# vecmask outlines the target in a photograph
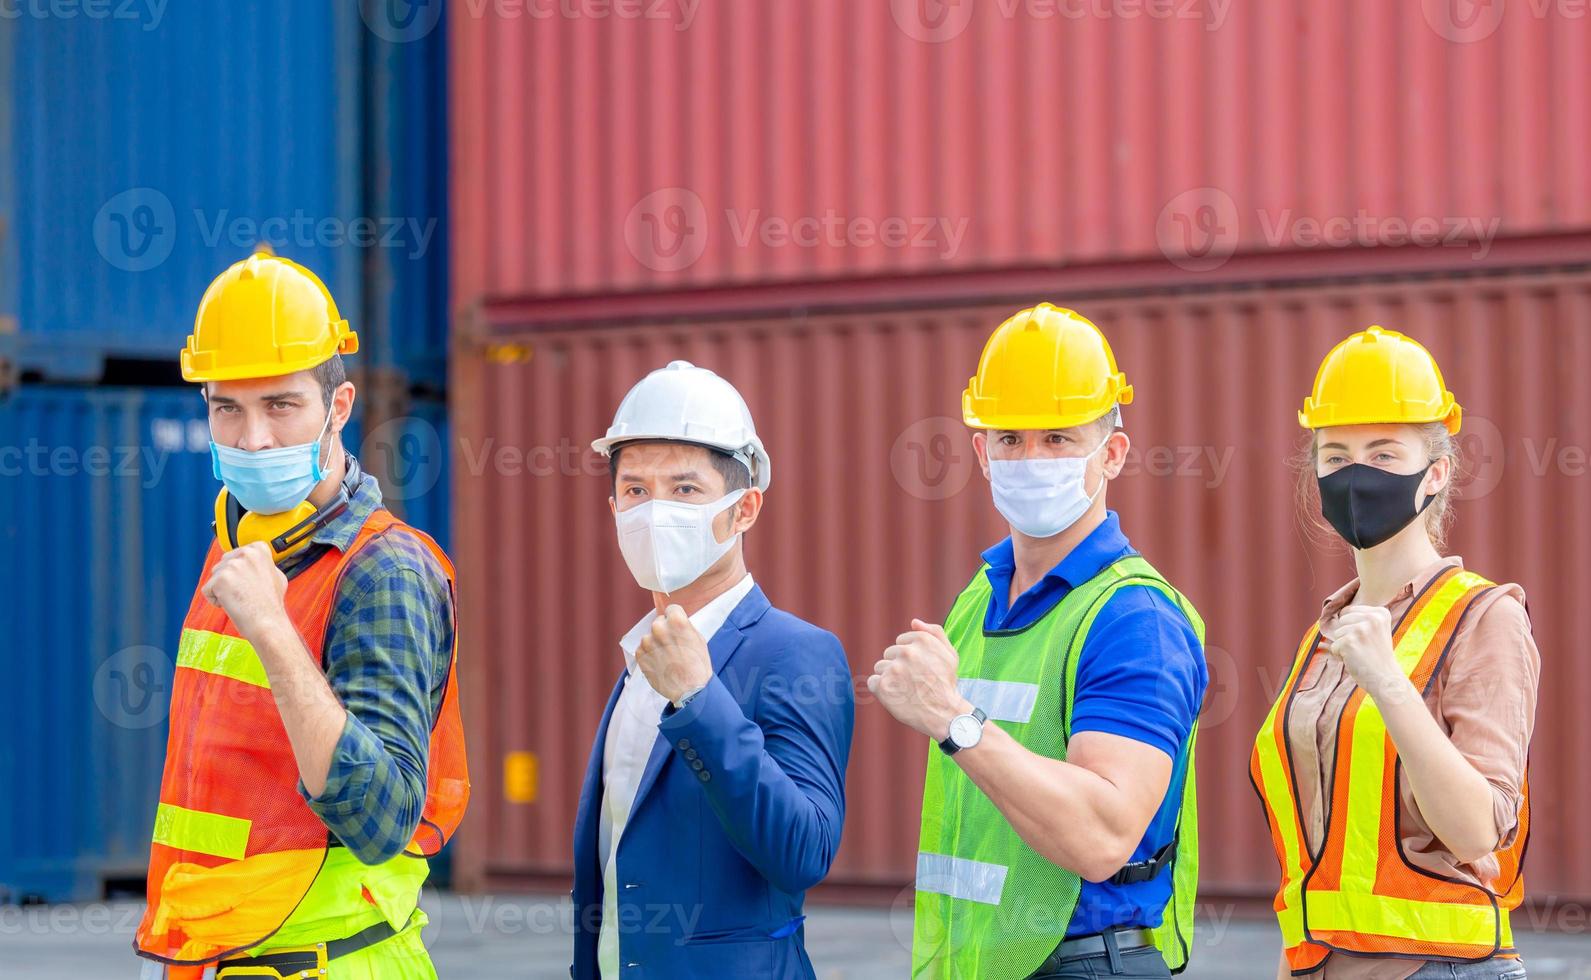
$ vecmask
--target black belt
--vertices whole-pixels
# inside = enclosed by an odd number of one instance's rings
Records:
[[[1128,927],[1086,936],[1063,940],[1031,976],[1040,977],[1057,972],[1066,964],[1082,958],[1105,955],[1109,960],[1113,969],[1119,970],[1121,966],[1120,957],[1123,952],[1131,952],[1154,944],[1151,930],[1138,927]]]
[[[217,965],[217,976],[230,969],[247,969],[241,976],[277,977],[286,978],[306,976],[311,977],[322,976],[329,962],[392,938],[398,932],[387,921],[381,921],[349,937],[311,946],[286,948],[257,956],[222,960]]]

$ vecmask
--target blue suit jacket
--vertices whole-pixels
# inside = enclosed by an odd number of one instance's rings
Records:
[[[715,677],[683,710],[666,707],[617,854],[621,974],[627,978],[733,977],[790,978],[815,976],[804,948],[803,892],[826,875],[840,843],[844,812],[844,781],[854,722],[852,675],[837,637],[771,606],[760,588],[752,588],[708,644]],[[603,880],[598,844],[604,746],[608,724],[626,678],[621,674],[604,711],[583,783],[574,833],[575,948],[571,975],[578,980],[596,980],[598,937],[602,918]]]

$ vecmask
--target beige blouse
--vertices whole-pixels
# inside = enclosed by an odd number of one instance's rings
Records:
[[[1508,583],[1483,595],[1458,626],[1448,655],[1424,701],[1456,748],[1491,783],[1494,819],[1501,833],[1498,849],[1509,846],[1516,836],[1526,762],[1535,716],[1540,659],[1532,637],[1522,588]],[[1299,682],[1288,725],[1305,833],[1312,849],[1322,840],[1338,715],[1357,686],[1337,657],[1315,657]],[[1403,845],[1409,861],[1430,872],[1487,885],[1499,874],[1497,860],[1490,855],[1472,864],[1460,864],[1433,834],[1421,813],[1405,775],[1400,775]],[[1323,980],[1402,980],[1417,971],[1426,961],[1331,954],[1319,976]],[[1449,564],[1463,565],[1460,558],[1448,557],[1424,570],[1386,605],[1395,621],[1410,608],[1416,591]],[[1357,578],[1326,599],[1320,618],[1323,627],[1358,594]]]

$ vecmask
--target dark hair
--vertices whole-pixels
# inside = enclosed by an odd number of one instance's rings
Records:
[[[1091,424],[1101,441],[1107,439],[1115,432],[1122,428],[1122,417],[1119,405],[1115,405],[1105,414]]]
[[[726,493],[751,487],[751,476],[749,468],[732,454],[717,448],[681,440],[647,439],[635,441],[648,443],[691,446],[707,450],[714,468],[724,480]],[[609,455],[610,485],[615,491],[619,456],[623,448],[632,443],[625,443],[613,448]]]
[[[336,390],[347,381],[346,369],[339,354],[334,354],[328,360],[310,369],[311,374],[321,390],[324,406],[330,410]],[[208,397],[208,381],[200,386],[203,393]]]
[[[311,372],[321,389],[325,407],[330,408],[336,391],[347,379],[346,371],[340,355],[334,353],[328,360],[312,368]]]

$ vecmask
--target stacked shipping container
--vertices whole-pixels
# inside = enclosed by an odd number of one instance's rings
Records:
[[[1591,737],[1575,698],[1591,680],[1565,653],[1591,622],[1573,595],[1591,585],[1591,565],[1574,545],[1591,523],[1586,487],[1591,408],[1579,379],[1591,362],[1591,37],[1551,9],[1495,4],[1463,23],[1443,4],[1173,5],[1190,15],[1067,14],[1065,4],[940,4],[945,20],[918,21],[936,5],[823,2],[795,7],[713,5],[640,18],[453,16],[454,456],[469,724],[477,787],[459,880],[488,889],[567,875],[575,794],[603,700],[620,668],[613,640],[643,603],[613,547],[604,468],[585,448],[636,378],[677,356],[720,370],[745,392],[781,474],[747,548],[772,600],[839,633],[860,675],[911,615],[939,617],[1000,529],[959,420],[959,396],[990,328],[1012,310],[1041,298],[1078,306],[1103,325],[1139,395],[1126,420],[1139,450],[1113,496],[1137,545],[1195,600],[1209,624],[1212,679],[1199,752],[1207,895],[1262,896],[1276,871],[1246,772],[1250,739],[1320,598],[1351,573],[1300,538],[1288,460],[1300,438],[1294,417],[1322,354],[1347,331],[1378,321],[1428,340],[1469,412],[1465,440],[1477,468],[1452,546],[1484,573],[1526,585],[1546,666],[1533,776],[1540,814],[1531,854],[1532,896],[1590,898],[1591,855],[1568,819],[1591,788],[1574,763]],[[828,882],[893,894],[911,879],[924,748],[862,693],[844,847]]]
[[[208,280],[262,241],[321,274],[362,339],[361,354],[348,360],[361,394],[345,443],[382,479],[393,509],[448,543],[445,360],[444,30],[394,35],[377,5],[291,0],[256,9],[219,5],[69,5],[0,18],[0,542],[7,556],[0,586],[15,613],[4,621],[20,638],[4,658],[17,682],[0,695],[0,740],[27,748],[0,759],[2,785],[29,787],[28,804],[0,807],[0,899],[95,899],[114,883],[142,879],[164,746],[164,705],[178,632],[208,541],[214,492],[201,402],[178,378],[175,360]]]
[[[679,356],[726,374],[744,391],[780,474],[747,547],[751,565],[773,602],[838,632],[860,677],[913,615],[938,620],[978,565],[977,554],[1004,534],[959,419],[959,396],[990,328],[1015,301],[973,307],[527,331],[512,338],[531,355],[520,365],[459,357],[457,369],[457,515],[465,621],[474,667],[465,677],[478,788],[470,872],[489,885],[565,872],[578,782],[603,703],[620,669],[614,638],[645,604],[612,544],[606,469],[585,443],[603,431],[623,391],[650,368]],[[1591,270],[1572,274],[1430,279],[1168,295],[1056,296],[1089,312],[1108,334],[1138,396],[1124,419],[1136,448],[1111,497],[1136,545],[1188,594],[1208,623],[1212,681],[1199,742],[1206,881],[1212,894],[1256,894],[1271,881],[1275,865],[1247,774],[1249,744],[1322,597],[1353,574],[1345,557],[1326,558],[1301,537],[1289,459],[1301,440],[1295,417],[1320,357],[1352,324],[1393,323],[1430,340],[1466,410],[1466,444],[1476,476],[1466,490],[1452,547],[1482,573],[1528,587],[1546,670],[1532,781],[1540,814],[1568,813],[1587,790],[1577,760],[1591,733],[1577,704],[1591,677],[1567,652],[1591,622],[1575,593],[1591,580],[1591,564],[1577,543],[1591,524],[1585,455],[1591,444],[1591,395],[1576,380],[1591,360]],[[889,719],[861,689],[845,842],[830,882],[898,886],[911,876],[925,742]],[[1531,852],[1533,891],[1584,896],[1591,855],[1569,821],[1541,819]],[[531,801],[504,795],[503,760],[528,751],[538,760],[539,791]],[[1528,391],[1554,391],[1551,402],[1524,397]]]
[[[1122,4],[1123,17],[1080,12],[1112,5],[1001,2],[946,5],[815,0],[800,4],[652,4],[650,17],[500,17],[454,9],[453,73],[454,275],[459,299],[558,296],[975,269],[1009,269],[1121,258],[1308,247],[1327,218],[1497,221],[1508,236],[1586,227],[1591,217],[1591,32],[1535,4],[1488,5],[1478,25],[1447,24],[1453,4],[1348,2]],[[918,23],[937,8],[944,22]]]

